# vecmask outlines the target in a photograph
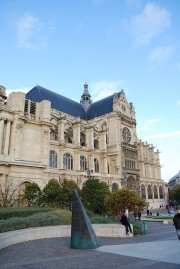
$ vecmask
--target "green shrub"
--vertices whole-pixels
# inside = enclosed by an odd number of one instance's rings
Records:
[[[137,221],[133,223],[133,234],[136,235],[142,235],[146,233],[143,221]]]
[[[13,207],[9,208],[0,208],[0,220],[8,220],[6,219],[17,217],[21,218],[22,217],[26,217],[32,215],[36,213],[43,212],[47,212],[53,210],[50,208],[44,208],[26,207],[20,208],[22,207],[16,208]]]
[[[67,225],[71,223],[71,212],[67,210],[59,210],[61,209],[47,212],[41,212],[27,217],[19,217],[9,218],[5,220],[0,220],[0,233],[10,231],[28,228],[45,226],[62,225]]]
[[[119,221],[115,220],[115,218],[111,216],[101,215],[94,214],[90,216],[89,217],[89,218],[91,222],[91,223],[96,224],[104,224],[115,223],[119,223]]]

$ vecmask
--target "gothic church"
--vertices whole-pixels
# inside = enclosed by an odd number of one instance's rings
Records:
[[[98,179],[107,183],[112,191],[121,188],[126,188],[135,190],[144,198],[148,200],[150,208],[158,208],[162,205],[165,206],[167,202],[167,188],[165,183],[161,178],[161,170],[158,150],[155,151],[153,145],[138,139],[136,132],[136,122],[135,111],[133,103],[128,103],[124,90],[93,103],[90,96],[87,83],[85,83],[84,90],[79,103],[42,87],[38,85],[36,86],[26,94],[22,92],[12,92],[7,99],[5,87],[0,86],[0,182],[9,178],[19,186],[19,195],[21,195],[27,183],[31,182],[35,182],[42,188],[47,184],[50,179],[63,180],[64,178],[74,180],[81,187],[88,177],[93,177]]]

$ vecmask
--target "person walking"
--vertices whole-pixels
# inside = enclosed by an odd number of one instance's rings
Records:
[[[138,220],[141,221],[141,214],[140,210],[137,214],[138,216]]]
[[[176,215],[174,215],[173,220],[173,224],[175,227],[178,238],[180,241],[180,210],[178,210]]]
[[[122,225],[124,225],[126,230],[126,235],[129,235],[129,232],[132,233],[131,225],[130,224],[127,217],[127,213],[125,212],[122,216],[120,222],[121,220]]]

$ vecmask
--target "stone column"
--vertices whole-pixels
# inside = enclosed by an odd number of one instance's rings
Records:
[[[4,125],[4,120],[2,117],[0,120],[0,154],[2,154],[2,147],[3,139]]]
[[[80,122],[78,122],[74,124],[73,127],[73,144],[79,146],[80,146]]]
[[[88,149],[94,149],[94,132],[93,128],[89,128],[87,129],[86,130],[86,144]]]
[[[103,171],[106,175],[108,172],[107,163],[108,165],[107,161],[107,158],[108,157],[104,156],[103,163]]]
[[[65,119],[60,119],[58,123],[58,138],[60,143],[63,144],[64,142],[64,133]]]
[[[146,199],[148,199],[148,195],[147,186],[145,184],[145,189]]]
[[[10,127],[11,123],[8,119],[6,129],[5,141],[4,146],[4,154],[7,155],[8,155],[9,151],[9,147],[10,135]]]
[[[74,163],[74,168],[72,169],[79,171],[80,169],[80,153],[77,151],[75,151],[75,154],[73,159]]]
[[[106,148],[106,132],[103,131],[101,134],[100,139],[100,150],[106,150],[107,146]]]
[[[63,169],[63,159],[64,151],[63,150],[59,150],[59,168],[62,169]]]
[[[93,170],[93,173],[95,169],[94,168],[94,155],[92,154],[90,155],[89,156],[89,165],[88,169],[91,170]]]

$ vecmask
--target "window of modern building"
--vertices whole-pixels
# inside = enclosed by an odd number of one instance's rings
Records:
[[[95,172],[99,172],[99,163],[97,159],[95,157],[94,162],[94,166]]]
[[[86,166],[87,161],[86,163],[86,158],[84,156],[80,156],[80,170],[82,171],[86,171],[87,169],[87,164]]]
[[[63,168],[69,170],[73,170],[73,159],[71,154],[69,153],[65,153],[63,156]]]
[[[55,151],[51,150],[49,156],[49,167],[53,168],[57,168],[57,153]]]

